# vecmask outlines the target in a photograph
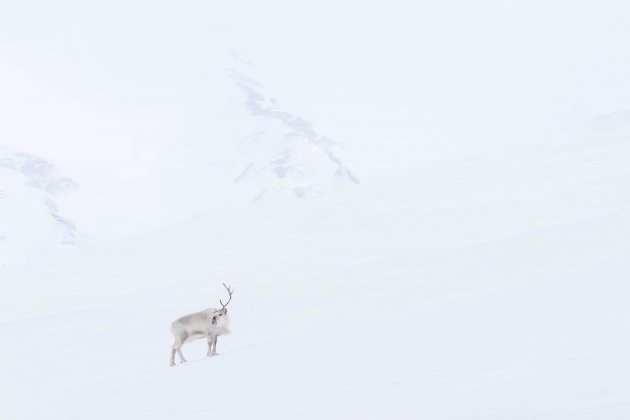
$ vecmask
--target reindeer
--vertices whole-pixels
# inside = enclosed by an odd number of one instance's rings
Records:
[[[209,308],[205,310],[184,316],[175,320],[170,327],[174,337],[174,343],[172,347],[170,362],[171,367],[175,365],[175,353],[178,353],[181,363],[186,362],[181,350],[183,344],[192,340],[206,338],[208,343],[208,357],[217,355],[216,348],[218,336],[229,334],[229,320],[226,307],[230,302],[232,298],[233,290],[223,282],[223,285],[228,293],[229,298],[225,305],[220,301],[222,308],[218,310],[214,308]]]

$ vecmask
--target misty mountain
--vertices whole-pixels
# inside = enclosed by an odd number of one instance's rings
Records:
[[[283,109],[277,100],[265,94],[263,85],[237,70],[229,70],[230,77],[244,94],[244,105],[249,115],[259,123],[259,129],[240,141],[239,151],[249,161],[234,181],[239,184],[252,186],[255,191],[255,201],[262,199],[267,195],[280,194],[288,192],[295,197],[302,198],[312,195],[318,195],[339,184],[359,184],[359,180],[337,154],[341,146],[326,136],[319,133],[310,122]]]
[[[58,173],[54,165],[44,159],[28,154],[0,147],[0,265],[6,265],[44,255],[58,248],[77,245],[79,241],[79,235],[75,224],[63,215],[56,201],[58,196],[76,189],[77,185],[73,180]]]

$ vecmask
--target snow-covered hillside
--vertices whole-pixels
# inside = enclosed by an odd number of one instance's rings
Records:
[[[43,256],[58,248],[79,243],[78,234],[75,224],[62,215],[56,202],[56,197],[75,188],[76,184],[70,179],[57,173],[53,165],[41,158],[0,148],[0,266],[21,262]]]
[[[607,0],[585,2],[413,1],[363,2],[267,0],[185,1],[112,0],[100,2],[30,0],[25,2],[0,2],[0,363],[0,420],[170,419],[623,420],[630,418],[630,359],[627,354],[630,319],[630,194],[630,61],[625,53],[630,32],[630,2]],[[183,346],[188,363],[170,367],[172,320],[217,305],[225,296],[222,282],[236,289],[229,307],[232,334],[218,339],[218,357],[207,358],[204,340]]]
[[[359,180],[341,160],[333,149],[340,146],[327,137],[316,132],[311,123],[280,108],[277,100],[262,93],[263,86],[253,79],[236,70],[230,70],[230,76],[245,95],[244,105],[251,116],[263,120],[259,125],[259,130],[242,140],[240,144],[240,153],[249,161],[235,181],[240,184],[246,184],[255,191],[255,202],[269,195],[275,195],[287,192],[299,198],[321,193],[334,188],[340,183],[358,184]]]
[[[630,138],[630,111],[620,111],[618,112],[612,113],[600,116],[596,118],[592,121],[591,128],[596,136],[607,137]]]
[[[153,232],[100,245],[41,264],[3,269],[0,285],[0,333],[4,338],[0,351],[1,419],[171,419],[176,418],[269,419],[625,419],[630,411],[630,366],[626,353],[630,303],[628,250],[630,246],[628,141],[597,139],[578,139],[565,145],[524,148],[512,153],[496,148],[449,159],[337,195],[323,196],[312,200],[270,201],[220,217],[207,216]],[[218,339],[219,356],[207,359],[204,341],[183,346],[189,363],[169,368],[170,322],[181,315],[215,305],[225,296],[220,282],[230,283],[236,290],[230,310],[233,334]]]
[[[43,151],[37,157],[0,147],[0,187],[4,189],[2,233],[7,251],[0,254],[0,263],[4,265],[48,254],[54,243],[77,243],[76,226],[80,226],[82,235],[96,240],[118,238],[179,222],[204,212],[223,212],[248,206],[260,201],[309,198],[332,192],[356,188],[360,181],[344,161],[343,145],[317,132],[310,122],[279,107],[278,101],[267,96],[262,84],[250,77],[257,72],[253,65],[234,60],[228,62],[232,67],[208,75],[208,85],[215,88],[214,95],[204,99],[207,106],[203,115],[197,116],[199,126],[187,134],[180,126],[189,123],[178,121],[161,124],[145,117],[147,121],[99,107],[92,108],[78,106],[79,100],[67,100],[59,93],[18,77],[27,78],[20,68],[11,68],[0,84],[13,83],[11,100],[26,102],[26,109],[33,118],[43,121],[41,125],[25,126],[18,121],[19,112],[6,101],[7,125],[0,125],[0,134],[4,134],[2,144],[20,144],[24,136],[29,150]],[[61,238],[52,237],[48,228],[65,225]],[[72,176],[59,176],[52,162],[61,166]],[[78,194],[65,194],[78,185],[82,186]],[[49,109],[42,105],[42,96],[50,101]],[[29,195],[35,204],[23,204]],[[31,139],[48,138],[47,142]]]

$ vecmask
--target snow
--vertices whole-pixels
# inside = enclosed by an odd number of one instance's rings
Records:
[[[434,418],[626,418],[630,403],[627,393],[630,369],[624,346],[629,319],[627,240],[630,230],[625,193],[630,175],[625,163],[630,155],[628,142],[585,140],[547,150],[533,150],[516,155],[500,151],[446,162],[432,171],[413,171],[403,177],[308,201],[271,202],[219,217],[207,215],[157,231],[102,244],[35,265],[6,268],[2,274],[2,368],[2,418],[208,418]],[[169,368],[170,322],[181,315],[215,305],[224,295],[221,282],[230,283],[236,290],[230,310],[233,334],[219,339],[217,357],[206,358],[204,341],[183,346],[189,363]]]
[[[244,139],[240,145],[240,151],[250,162],[234,181],[238,183],[250,183],[259,184],[254,202],[272,194],[276,195],[287,191],[300,198],[314,194],[320,194],[343,181],[356,184],[360,182],[347,166],[338,157],[333,149],[338,145],[330,139],[317,133],[309,122],[288,112],[279,109],[277,100],[267,97],[260,92],[261,86],[254,80],[235,70],[230,70],[230,76],[245,95],[244,105],[250,115],[276,123],[267,122],[262,129]]]
[[[6,149],[0,147],[0,267],[39,258],[56,250],[78,245],[81,239],[73,222],[64,217],[57,204],[58,197],[75,189],[76,185],[71,179],[60,175],[52,164],[40,158]]]
[[[323,1],[306,4],[286,0],[170,3],[130,0],[101,3],[34,0],[0,8],[0,355],[0,419],[368,419],[627,419],[630,408],[630,362],[627,353],[630,318],[629,118],[628,105],[630,62],[625,59],[628,4],[609,0],[594,5],[536,1],[520,6],[488,1],[362,3]],[[169,366],[172,320],[216,305],[225,298],[224,281],[236,290],[229,308],[232,334],[218,339],[218,356],[207,358],[203,339],[183,346],[188,363]]]

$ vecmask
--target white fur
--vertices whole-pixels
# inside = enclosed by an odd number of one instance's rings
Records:
[[[171,326],[171,330],[175,340],[172,349],[170,362],[171,366],[175,365],[175,353],[177,353],[182,363],[186,361],[181,351],[181,346],[187,342],[197,339],[207,338],[208,344],[208,356],[216,355],[216,349],[217,337],[221,335],[226,335],[230,333],[229,328],[229,319],[226,309],[218,310],[214,308],[210,308],[205,310],[184,316],[174,321]]]

